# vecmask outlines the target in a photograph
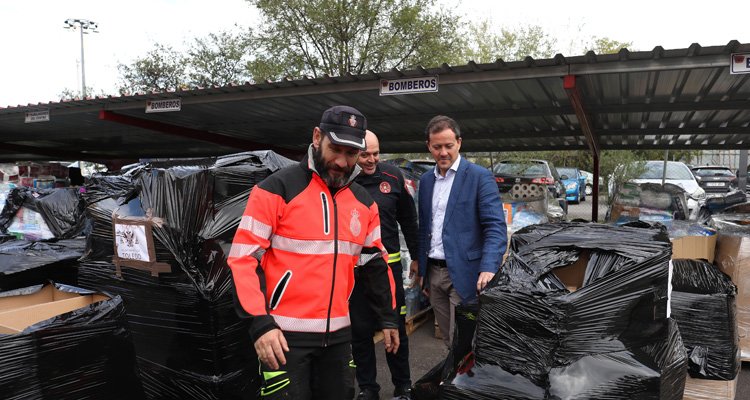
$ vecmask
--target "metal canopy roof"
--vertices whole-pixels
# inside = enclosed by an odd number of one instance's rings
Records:
[[[381,150],[386,153],[425,152],[423,127],[436,113],[452,116],[461,124],[463,136],[462,151],[515,151],[588,149],[595,145],[602,149],[668,148],[673,149],[750,149],[750,75],[730,75],[730,53],[750,52],[750,45],[732,41],[723,46],[702,47],[696,43],[685,49],[665,50],[658,46],[651,51],[598,55],[591,52],[583,56],[503,62],[407,70],[273,82],[59,102],[0,108],[0,161],[47,159],[72,159],[95,160],[122,158],[183,157],[218,155],[252,149],[270,148],[289,154],[304,152],[324,108],[338,103],[358,107],[368,118],[368,126],[381,137]],[[379,96],[380,79],[439,75],[439,92],[396,96]],[[145,114],[146,100],[182,98],[182,111]],[[25,112],[48,109],[50,121],[24,124]],[[591,145],[585,134],[591,134]]]

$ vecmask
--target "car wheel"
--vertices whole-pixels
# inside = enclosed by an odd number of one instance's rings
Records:
[[[585,194],[588,195],[592,195],[593,191],[593,189],[592,185],[587,184],[585,187]]]
[[[586,201],[586,190],[584,189],[585,190],[581,190],[579,194],[580,198],[580,201]]]

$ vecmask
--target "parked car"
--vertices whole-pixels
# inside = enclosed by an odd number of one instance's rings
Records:
[[[561,181],[559,174],[553,164],[545,160],[505,160],[499,162],[493,166],[492,170],[500,193],[505,193],[510,191],[515,184],[534,184],[546,186],[562,210],[562,215],[567,214],[568,204],[565,198],[565,189]]]
[[[594,174],[588,171],[580,170],[581,173],[586,177],[585,192],[586,195],[589,196],[593,194],[593,190]],[[600,193],[604,186],[604,178],[601,176],[599,176],[599,189]]]
[[[382,161],[398,166],[401,170],[405,180],[405,185],[416,202],[417,200],[419,180],[422,174],[431,170],[434,165],[436,164],[434,160],[409,160],[402,158],[396,158]]]
[[[565,188],[566,194],[566,200],[577,204],[581,201],[586,201],[586,195],[585,191],[586,183],[586,178],[577,167],[560,167],[556,169],[560,175],[561,180]]]
[[[732,169],[722,166],[699,166],[691,168],[700,187],[703,188],[708,196],[720,196],[738,188],[738,180]]]
[[[663,182],[678,186],[684,191],[687,197],[688,215],[688,219],[696,219],[700,210],[705,204],[706,196],[706,192],[701,188],[692,172],[685,163],[676,161],[666,161],[666,174],[664,174],[665,170],[665,161],[653,160],[644,162],[644,171],[636,178],[630,181],[637,184],[650,183],[660,184]],[[613,189],[614,188],[610,188],[610,193]]]

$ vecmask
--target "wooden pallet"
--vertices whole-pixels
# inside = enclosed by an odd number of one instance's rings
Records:
[[[430,306],[425,309],[420,311],[406,319],[406,329],[407,335],[410,335],[429,319],[429,317],[432,313],[432,307]],[[373,340],[375,344],[383,340],[383,335],[381,331],[377,331],[374,335]]]
[[[406,329],[407,335],[411,335],[415,331],[428,320],[432,312],[432,308],[433,307],[429,306],[406,319]]]

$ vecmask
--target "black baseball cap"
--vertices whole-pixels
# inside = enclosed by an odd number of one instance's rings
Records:
[[[322,116],[319,128],[328,135],[329,139],[335,144],[345,146],[353,147],[360,150],[366,150],[365,137],[365,132],[367,128],[367,121],[363,114],[355,108],[347,106],[340,105],[329,108],[325,111]]]

